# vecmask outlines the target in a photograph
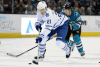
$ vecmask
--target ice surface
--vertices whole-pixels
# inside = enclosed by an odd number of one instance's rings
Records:
[[[31,63],[34,58],[34,55],[35,57],[38,53],[38,48],[36,48],[16,58],[17,57],[13,57],[6,55],[7,54],[1,52],[1,51],[11,53],[17,55],[37,45],[39,45],[35,43],[35,38],[14,38],[10,39],[12,38],[2,39],[1,37],[0,42],[1,40],[0,49],[0,67],[35,67],[33,66],[40,67],[55,67],[53,66],[60,67],[83,67],[87,66],[94,67],[100,67],[100,63],[97,62],[100,62],[100,37],[81,37],[82,43],[83,43],[83,47],[86,54],[85,57],[86,58],[82,58],[78,52],[77,48],[75,47],[74,51],[71,54],[70,58],[68,59],[65,58],[65,52],[61,50],[61,49],[56,46],[56,40],[55,38],[47,42],[46,48],[47,50],[44,60],[39,62],[39,65],[32,64],[30,65],[27,63]],[[72,41],[72,38],[71,39]]]

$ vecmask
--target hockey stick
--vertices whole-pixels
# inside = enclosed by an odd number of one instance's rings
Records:
[[[31,50],[39,46],[37,44],[36,46],[31,48],[24,52],[18,55],[10,54],[12,53],[7,53],[7,55],[14,57],[18,57]]]
[[[29,49],[24,52],[23,52],[18,55],[10,54],[12,53],[2,52],[10,56],[14,57],[18,57],[22,55],[31,50],[39,46],[37,44],[36,46]],[[51,38],[46,41],[48,41],[54,38],[55,37],[57,37],[55,36],[53,37],[51,37]]]
[[[33,59],[33,63],[38,65],[39,59],[39,45],[40,41],[39,40],[38,47],[38,52],[37,61],[34,61]],[[40,29],[38,29],[39,31],[39,36],[40,34]]]

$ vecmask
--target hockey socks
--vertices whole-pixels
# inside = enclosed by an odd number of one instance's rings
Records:
[[[66,51],[66,58],[69,58],[70,56],[70,49],[66,43],[64,48],[61,49],[64,51]]]

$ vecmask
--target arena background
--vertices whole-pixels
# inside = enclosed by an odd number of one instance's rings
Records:
[[[39,34],[38,33],[35,28],[34,25],[35,22],[37,17],[36,14],[37,12],[36,11],[37,3],[43,0],[4,0],[0,0],[0,38],[12,38],[29,37],[35,37]],[[81,36],[100,36],[100,1],[98,0],[44,0],[42,1],[46,1],[46,2],[48,6],[48,8],[49,8],[58,12],[59,14],[62,11],[63,7],[64,4],[68,2],[71,2],[72,5],[72,9],[75,9],[77,11],[81,14],[82,22],[82,32]],[[27,30],[29,31],[28,32],[26,32]],[[29,30],[28,30],[28,26],[29,28]],[[24,30],[24,31],[21,30],[25,29]]]

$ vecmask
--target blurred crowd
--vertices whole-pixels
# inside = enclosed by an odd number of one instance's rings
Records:
[[[100,0],[14,0],[14,4],[12,6],[12,2],[9,1],[7,4],[3,4],[2,6],[2,1],[0,1],[0,13],[9,14],[13,13],[14,14],[36,14],[37,12],[36,8],[39,1],[46,1],[46,2],[48,6],[48,8],[52,9],[58,12],[59,13],[62,11],[63,7],[64,4],[70,2],[72,5],[72,9],[74,9],[80,13],[82,15],[100,15]],[[3,0],[5,1],[7,0]]]

